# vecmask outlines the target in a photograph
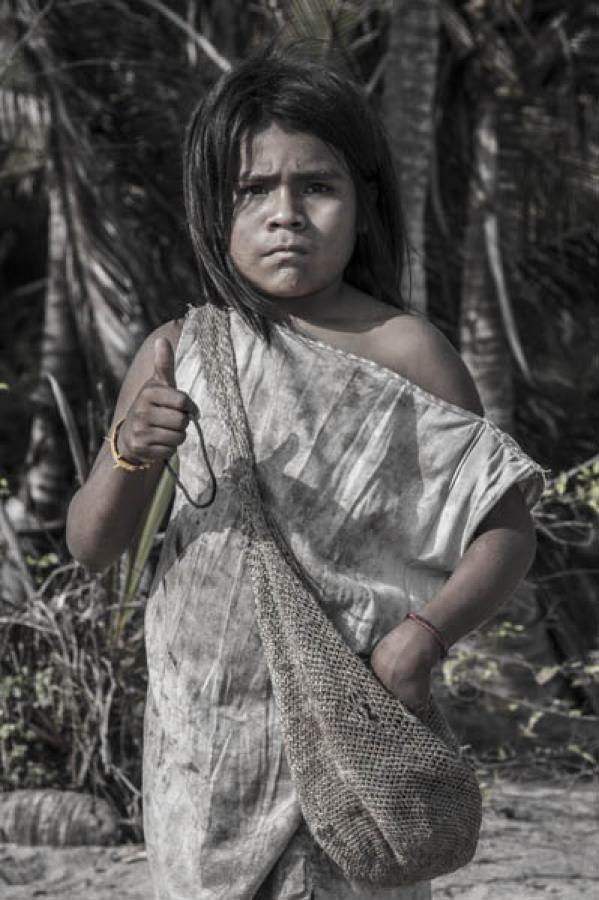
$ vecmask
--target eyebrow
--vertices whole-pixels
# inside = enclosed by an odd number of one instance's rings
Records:
[[[340,180],[343,176],[339,170],[332,168],[318,168],[297,171],[292,173],[292,177],[297,180]],[[249,171],[240,173],[239,178],[239,182],[249,183],[257,181],[275,182],[278,178],[278,174],[263,173]]]

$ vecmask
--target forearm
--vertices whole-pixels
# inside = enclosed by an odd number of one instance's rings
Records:
[[[533,560],[535,547],[534,536],[530,530],[501,527],[494,527],[484,531],[473,540],[466,552],[442,588],[420,609],[420,613],[429,620],[441,631],[449,646],[481,624],[495,613],[511,595],[520,581],[526,574]]]
[[[118,558],[130,544],[151,498],[162,469],[161,463],[157,462],[148,470],[129,472],[119,468],[114,468],[108,445],[106,444],[100,451],[93,470],[85,484],[74,495],[68,510],[66,537],[69,550],[77,560],[94,570],[104,569]]]
[[[460,561],[441,589],[424,603],[418,612],[441,632],[449,646],[471,631],[492,615],[509,597],[528,570],[533,559],[536,545],[533,523],[515,487],[488,515]],[[431,669],[441,657],[440,645],[426,628],[411,619],[404,619],[382,638],[374,649],[371,659],[373,669],[385,686],[399,697],[411,708],[416,708],[428,694]]]
[[[150,502],[163,469],[163,461],[171,458],[184,440],[190,414],[196,409],[188,395],[176,388],[174,351],[181,331],[180,323],[172,322],[160,327],[148,337],[136,355],[121,388],[112,422],[120,422],[116,448],[126,461],[149,466],[132,472],[115,466],[108,443],[104,440],[88,479],[72,498],[67,517],[67,544],[74,557],[92,569],[101,570],[117,559],[130,544]]]

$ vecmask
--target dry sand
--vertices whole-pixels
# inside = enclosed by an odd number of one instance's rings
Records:
[[[434,881],[433,900],[503,900],[537,900],[544,897],[560,900],[597,900],[599,893],[599,785],[512,784],[500,782],[485,791],[485,817],[480,844],[473,863],[461,871]],[[34,900],[153,900],[147,862],[142,846],[96,847],[69,848],[31,847],[3,844],[0,848],[0,900]]]

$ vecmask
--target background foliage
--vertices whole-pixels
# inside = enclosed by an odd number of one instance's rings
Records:
[[[64,504],[78,481],[66,433],[79,430],[86,465],[93,458],[109,418],[117,387],[138,344],[155,325],[180,314],[195,297],[193,267],[180,196],[180,148],[184,123],[195,101],[230,64],[270,40],[312,39],[318,53],[340,52],[387,121],[405,188],[413,256],[413,299],[461,349],[477,381],[490,416],[511,429],[527,451],[552,472],[549,487],[536,513],[539,550],[529,587],[490,625],[459,648],[444,667],[442,689],[455,724],[481,759],[507,765],[556,764],[594,771],[597,761],[599,630],[597,580],[599,325],[598,297],[599,17],[595,3],[558,0],[371,0],[262,0],[248,4],[239,0],[98,0],[3,0],[0,82],[0,290],[0,420],[3,558],[1,591],[0,746],[2,788],[42,785],[75,786],[105,795],[120,810],[125,828],[139,830],[139,769],[145,670],[141,627],[151,565],[132,595],[126,561],[96,579],[68,559],[63,536]],[[46,375],[54,376],[73,410],[75,425],[60,414]],[[156,536],[149,558],[154,560],[161,540]]]

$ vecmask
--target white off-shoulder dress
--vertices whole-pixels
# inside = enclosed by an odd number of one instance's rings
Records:
[[[313,841],[304,824],[288,769],[266,664],[258,635],[240,525],[240,510],[227,443],[204,378],[198,347],[198,312],[192,309],[187,315],[177,351],[176,382],[198,405],[208,453],[219,484],[214,504],[203,510],[194,508],[178,490],[147,612],[146,633],[149,679],[144,752],[144,814],[147,848],[157,899],[168,900],[428,900],[430,884],[391,888],[350,881]],[[461,557],[483,517],[511,485],[517,484],[531,507],[543,488],[543,471],[511,438],[485,419],[435,397],[403,377],[379,365],[308,338],[282,325],[273,326],[270,346],[257,336],[237,313],[230,312],[231,330],[241,390],[252,434],[259,479],[272,516],[309,577],[319,586],[327,613],[354,652],[365,654],[412,609],[417,610],[437,591]],[[180,476],[192,497],[203,501],[209,492],[209,480],[195,432],[191,428],[180,450]]]

